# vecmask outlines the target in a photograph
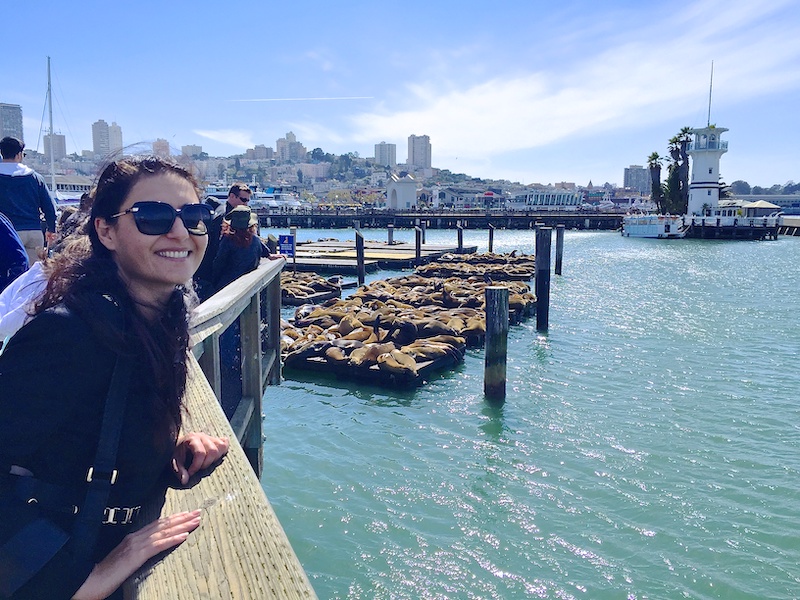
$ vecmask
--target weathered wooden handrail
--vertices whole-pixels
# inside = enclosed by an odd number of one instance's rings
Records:
[[[202,508],[202,523],[182,545],[166,555],[149,562],[124,584],[124,598],[132,600],[179,600],[212,599],[261,600],[265,599],[314,600],[316,595],[265,495],[253,466],[260,472],[261,460],[261,400],[264,383],[279,383],[280,276],[285,260],[263,261],[257,270],[237,280],[197,308],[192,316],[190,332],[191,355],[185,398],[184,431],[200,431],[231,438],[231,447],[226,458],[209,473],[194,477],[185,489],[168,489],[164,500],[143,508],[140,521],[145,524],[163,515]],[[217,400],[220,388],[219,335],[240,317],[243,361],[243,398],[230,424]],[[261,296],[265,298],[267,334],[266,349],[261,344]],[[262,349],[265,355],[262,374]],[[207,366],[204,370],[196,356]]]
[[[242,353],[242,398],[230,422],[236,436],[240,441],[256,472],[260,475],[262,466],[261,400],[266,383],[272,385],[280,383],[280,274],[286,259],[263,260],[256,270],[237,279],[196,308],[190,321],[190,345],[217,398],[221,398],[221,376],[219,346],[219,337],[236,319],[240,317]],[[262,296],[266,329],[266,344],[261,344]]]
[[[209,599],[263,600],[267,599],[314,600],[316,595],[254,473],[226,418],[196,360],[189,357],[189,380],[185,400],[187,411],[184,421],[184,430],[201,430],[215,435],[231,437],[231,447],[227,456],[213,471],[201,478],[193,478],[188,489],[168,489],[164,504],[145,507],[140,518],[144,524],[162,515],[203,508],[202,525],[181,545],[159,560],[150,562],[127,581],[124,587],[124,597],[129,600],[186,600]]]

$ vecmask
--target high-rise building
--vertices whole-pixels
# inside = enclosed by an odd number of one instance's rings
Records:
[[[46,160],[50,160],[51,147],[53,154],[53,160],[58,161],[66,157],[66,147],[65,136],[61,134],[46,134],[43,138],[44,153]]]
[[[393,168],[397,166],[396,159],[396,144],[389,144],[383,142],[375,145],[375,165],[386,167],[387,166]]]
[[[624,178],[623,187],[634,190],[643,194],[649,194],[652,190],[651,180],[649,170],[640,165],[632,165],[629,167],[624,169]]]
[[[0,138],[8,136],[15,137],[24,143],[23,130],[22,110],[20,105],[0,103]]]
[[[121,127],[116,122],[112,122],[108,129],[109,151],[113,154],[122,152],[123,147],[123,140]]]
[[[110,152],[109,137],[109,125],[103,120],[101,119],[92,124],[93,151],[96,157],[104,158],[108,156]]]
[[[294,133],[289,131],[284,138],[279,138],[276,142],[276,149],[275,154],[279,163],[290,162],[299,162],[305,160],[307,151],[303,144],[297,141]]]
[[[422,168],[431,168],[432,164],[430,139],[428,135],[419,136],[411,134],[408,139],[408,158],[407,163],[410,168],[412,166]]]
[[[152,144],[152,151],[154,155],[160,157],[165,158],[169,158],[171,154],[169,143],[166,139],[158,138]]]
[[[181,147],[181,154],[184,156],[191,157],[199,155],[202,153],[202,146],[198,145],[186,145]]]

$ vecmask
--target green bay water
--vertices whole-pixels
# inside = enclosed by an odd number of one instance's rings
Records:
[[[507,401],[501,409],[488,406],[482,392],[483,350],[468,350],[464,364],[414,390],[402,392],[342,382],[313,373],[268,389],[265,397],[263,486],[320,599],[489,599],[800,598],[800,334],[797,271],[800,260],[800,237],[758,242],[626,239],[612,232],[567,232],[565,237],[564,276],[551,276],[550,331],[537,334],[534,320],[509,329]],[[532,231],[495,231],[495,251],[534,253]],[[299,230],[297,239],[352,238],[352,230]],[[463,242],[487,250],[488,233],[467,230]],[[455,231],[427,231],[428,243],[455,243]],[[366,239],[386,240],[386,230],[363,230]],[[399,231],[394,239],[413,241],[413,231]],[[399,273],[384,271],[369,277],[382,279]]]

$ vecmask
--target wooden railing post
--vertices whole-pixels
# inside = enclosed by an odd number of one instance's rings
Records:
[[[260,326],[260,294],[256,293],[251,297],[251,301],[240,317],[242,356],[243,361],[242,370],[242,399],[252,399],[248,402],[240,402],[240,407],[246,407],[247,414],[239,416],[239,410],[234,414],[233,421],[239,418],[244,425],[243,448],[255,471],[260,474],[262,470],[263,461],[262,440],[261,401],[263,396],[261,359]]]

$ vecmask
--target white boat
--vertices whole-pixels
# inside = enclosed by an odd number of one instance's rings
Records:
[[[680,239],[685,237],[689,228],[684,217],[675,215],[645,214],[638,215],[637,214],[624,215],[621,232],[624,237],[654,238],[663,239]]]

